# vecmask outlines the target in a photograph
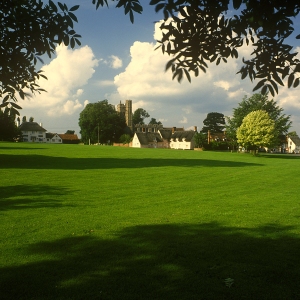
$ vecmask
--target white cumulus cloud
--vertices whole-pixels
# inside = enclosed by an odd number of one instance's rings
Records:
[[[23,107],[26,111],[31,108],[44,110],[45,114],[52,115],[56,113],[60,115],[73,113],[77,110],[82,107],[78,99],[74,101],[70,100],[75,97],[78,98],[83,94],[83,89],[80,87],[84,86],[93,75],[98,62],[95,58],[91,48],[87,46],[73,50],[67,48],[66,46],[61,45],[56,48],[56,57],[47,65],[42,68],[48,80],[41,79],[39,83],[41,87],[45,89],[48,93],[43,93],[32,97],[30,101],[25,101]]]

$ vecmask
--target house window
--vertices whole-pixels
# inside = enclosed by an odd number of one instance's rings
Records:
[[[52,139],[52,142],[55,142],[55,139]]]

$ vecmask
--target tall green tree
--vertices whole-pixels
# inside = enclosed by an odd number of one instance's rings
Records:
[[[201,131],[201,132],[206,133],[210,130],[212,134],[213,133],[218,133],[222,132],[225,127],[225,119],[224,114],[216,112],[210,112],[212,113],[208,113],[206,118],[203,122],[204,125]]]
[[[100,143],[104,143],[117,141],[124,132],[126,125],[125,117],[121,114],[116,111],[114,105],[109,104],[107,99],[96,103],[91,103],[87,104],[83,111],[80,113],[79,122],[81,137],[82,141],[86,144],[90,143],[89,142],[94,144],[98,142],[98,137]]]
[[[299,87],[300,61],[296,56],[293,47],[285,41],[291,38],[294,32],[293,21],[300,11],[300,5],[299,0],[266,0],[262,1],[252,0],[184,0],[180,1],[168,0],[151,0],[149,4],[155,6],[155,12],[162,12],[164,20],[160,27],[164,31],[163,38],[159,41],[161,50],[172,57],[165,67],[172,70],[173,77],[181,81],[185,75],[190,82],[192,72],[196,77],[201,71],[206,72],[209,63],[226,63],[229,57],[239,58],[239,48],[252,43],[254,49],[249,60],[243,59],[243,65],[239,72],[242,79],[249,77],[251,81],[257,78],[261,78],[254,90],[261,89],[263,94],[269,90],[271,94],[278,93],[278,85],[284,85],[284,79],[288,77],[288,87]],[[74,22],[78,22],[74,11],[78,10],[78,5],[69,8],[64,4],[50,0],[45,4],[39,0],[11,0],[1,2],[0,9],[0,99],[2,99],[1,107],[8,106],[16,115],[21,107],[16,104],[18,95],[24,100],[27,89],[32,93],[39,93],[44,90],[38,86],[37,81],[40,77],[45,77],[37,67],[37,62],[43,54],[51,56],[57,45],[63,43],[74,48],[76,44],[80,45],[79,36],[74,29]],[[124,8],[124,13],[129,15],[131,22],[134,22],[134,13],[142,13],[143,9],[139,0],[115,0],[116,8]],[[108,0],[91,0],[95,7],[108,6]],[[300,38],[300,33],[295,38]]]
[[[145,110],[143,108],[139,108],[134,111],[132,119],[134,125],[135,124],[144,124],[144,121],[145,119],[150,117],[149,113]]]
[[[275,122],[272,120],[267,112],[262,110],[257,110],[249,113],[243,120],[241,125],[237,131],[237,135],[238,143],[246,147],[247,148],[251,147],[253,150],[257,150],[258,147],[269,146],[274,145],[274,138],[276,137]]]
[[[277,145],[281,144],[282,135],[286,135],[288,131],[291,126],[290,116],[283,113],[283,109],[279,107],[273,99],[269,100],[267,95],[258,94],[254,94],[249,99],[246,95],[243,99],[238,105],[238,107],[233,109],[233,117],[227,117],[227,123],[226,127],[227,135],[232,140],[237,140],[237,130],[241,125],[244,119],[250,112],[258,110],[263,110],[267,112],[270,118],[274,121],[275,125],[275,134],[277,141]]]
[[[15,118],[16,116],[12,114],[10,114],[10,110],[8,108],[4,109],[5,110],[0,109],[0,140],[5,141],[11,141],[19,135],[21,134],[20,130],[18,128],[15,123]]]

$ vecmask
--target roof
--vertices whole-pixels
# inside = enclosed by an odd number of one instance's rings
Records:
[[[300,138],[297,136],[289,136],[289,137],[296,146],[300,146]]]
[[[170,130],[173,131],[171,130],[180,131],[184,131],[184,130],[183,126],[182,128],[172,127],[165,127],[162,129],[166,130]]]
[[[49,139],[53,138],[56,134],[54,133],[46,133],[46,138],[50,138]]]
[[[172,134],[172,130],[163,128],[164,129],[159,129],[159,131],[163,139],[168,140],[170,140]]]
[[[41,131],[46,132],[47,130],[42,127],[36,122],[23,122],[19,127],[20,130],[23,131]]]
[[[141,145],[147,145],[152,142],[161,142],[163,141],[159,133],[147,132],[137,132],[135,133],[138,138],[139,142],[140,140]]]
[[[76,135],[78,134],[58,134],[58,135],[62,140],[66,141],[66,140],[70,141],[79,140],[78,136]]]
[[[185,139],[185,141],[191,141],[193,139],[195,132],[196,131],[176,131],[172,134],[171,139],[176,140],[178,138],[179,141],[183,141],[181,140]]]

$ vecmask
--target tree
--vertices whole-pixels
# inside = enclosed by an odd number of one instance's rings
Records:
[[[144,119],[148,118],[149,117],[150,117],[149,113],[145,110],[143,108],[139,108],[134,111],[132,119],[134,125],[135,124],[144,124]]]
[[[122,135],[121,135],[120,139],[119,139],[121,143],[125,144],[129,144],[130,143],[132,139],[130,135],[128,134],[124,134]]]
[[[65,134],[75,134],[75,130],[67,130]]]
[[[206,133],[210,130],[212,134],[213,133],[217,133],[222,132],[225,127],[225,119],[224,114],[216,112],[210,112],[212,113],[208,113],[206,118],[203,122],[204,125],[201,131],[201,132]]]
[[[161,122],[156,120],[155,118],[151,118],[151,119],[148,124],[150,125],[153,124],[162,125],[162,123]]]
[[[29,120],[29,122],[34,122],[34,118],[32,117],[30,117]]]
[[[288,78],[288,87],[297,87],[300,82],[300,61],[296,56],[291,45],[285,43],[294,31],[293,20],[299,13],[300,9],[299,0],[266,0],[262,1],[252,0],[213,0],[209,1],[201,0],[151,0],[149,4],[155,6],[155,12],[163,12],[164,20],[160,27],[163,32],[159,47],[165,53],[172,57],[166,66],[166,70],[171,69],[174,78],[181,81],[184,75],[191,82],[190,72],[198,77],[199,71],[206,72],[209,63],[216,62],[217,66],[222,62],[226,63],[229,57],[238,58],[238,51],[240,47],[251,42],[254,47],[250,60],[243,59],[243,65],[239,72],[242,79],[249,77],[251,81],[257,78],[261,78],[253,90],[260,90],[264,94],[269,90],[273,96],[278,92],[278,85],[284,85],[283,79]],[[51,0],[46,4],[38,0],[11,0],[2,2],[0,6],[0,55],[1,59],[0,72],[0,98],[2,98],[2,107],[8,106],[16,115],[21,107],[17,103],[17,93],[23,99],[28,95],[27,90],[32,93],[38,93],[45,91],[37,85],[37,80],[41,77],[46,78],[36,66],[37,62],[43,54],[52,55],[57,45],[63,43],[74,48],[76,44],[80,45],[79,36],[73,28],[77,18],[74,13],[80,6],[76,5],[69,9],[66,4],[58,3],[57,5]],[[116,8],[124,8],[125,14],[129,14],[130,20],[134,23],[134,13],[142,13],[143,9],[139,0],[118,0]],[[91,0],[97,9],[101,6],[108,6],[108,0]]]
[[[0,140],[5,141],[11,141],[19,135],[21,134],[20,130],[18,128],[15,123],[15,115],[11,115],[10,112],[10,111],[7,107],[3,112],[1,108],[0,111]]]
[[[297,132],[295,131],[290,131],[292,132],[288,132],[288,136],[298,136]]]
[[[96,103],[91,103],[87,104],[83,111],[80,113],[79,122],[81,137],[82,141],[86,144],[91,143],[93,144],[98,142],[103,143],[112,142],[119,139],[119,137],[123,134],[126,124],[125,117],[121,114],[116,111],[114,106],[108,103],[108,100],[104,100]]]
[[[267,112],[270,118],[274,121],[275,125],[275,134],[277,142],[275,143],[280,144],[281,142],[281,136],[286,135],[288,131],[291,126],[290,116],[285,115],[282,108],[280,108],[274,100],[269,100],[267,95],[255,94],[248,99],[246,95],[243,99],[239,104],[238,107],[233,109],[233,117],[227,117],[227,125],[226,127],[227,135],[233,141],[237,139],[237,130],[241,125],[244,119],[250,112],[258,110],[263,110]]]
[[[27,96],[29,96],[28,91],[34,94],[44,91],[36,82],[41,77],[46,78],[41,71],[37,71],[37,62],[42,61],[41,56],[46,53],[50,57],[54,52],[57,45],[63,43],[74,48],[76,44],[80,45],[79,36],[73,29],[73,21],[77,22],[77,18],[73,12],[77,10],[79,6],[74,6],[69,9],[65,4],[58,3],[58,6],[51,0],[46,5],[42,2],[37,0],[12,0],[8,1],[1,1],[0,10],[0,55],[1,59],[0,72],[0,100],[2,97],[2,102],[1,107],[9,107],[13,114],[19,114],[20,106],[16,104],[18,95],[23,99]]]
[[[259,147],[265,146],[269,146],[273,144],[276,132],[275,123],[270,117],[266,111],[261,110],[257,110],[249,113],[243,120],[241,125],[237,131],[237,135],[238,143],[246,147],[246,148],[253,147],[255,151]]]
[[[197,148],[201,148],[205,145],[203,144],[207,144],[207,135],[201,132],[200,133],[196,132],[195,133],[193,138],[194,140],[196,149]]]

